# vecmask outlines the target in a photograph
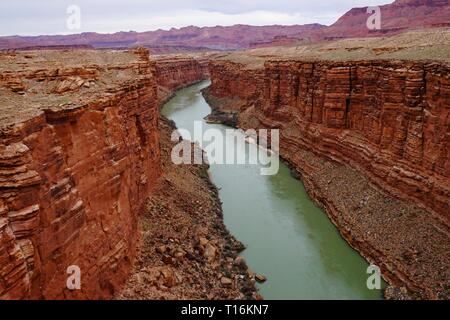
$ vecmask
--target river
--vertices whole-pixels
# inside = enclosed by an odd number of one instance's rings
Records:
[[[367,272],[368,263],[342,239],[337,230],[323,211],[314,204],[306,192],[302,183],[291,176],[288,167],[281,163],[278,174],[271,176],[260,175],[261,165],[227,165],[211,164],[210,171],[212,180],[220,190],[219,195],[223,204],[224,221],[230,232],[248,248],[242,254],[253,271],[266,276],[268,280],[262,284],[258,284],[259,291],[265,299],[382,299],[382,290],[368,290],[366,283],[369,276]],[[177,127],[193,131],[195,121],[202,120],[212,110],[201,94],[201,90],[211,84],[208,80],[178,91],[174,97],[164,105],[161,113],[176,123]],[[259,148],[251,144],[238,144],[238,152],[245,152],[247,157],[251,156],[250,148]],[[225,131],[228,127],[217,124],[208,124],[203,121],[203,129],[213,128]]]

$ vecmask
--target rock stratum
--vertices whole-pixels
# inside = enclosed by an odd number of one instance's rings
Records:
[[[346,240],[369,260],[380,266],[385,278],[400,290],[389,288],[387,295],[408,292],[412,297],[431,298],[448,298],[450,279],[448,264],[450,257],[449,235],[450,217],[450,91],[449,64],[441,62],[369,60],[371,61],[321,61],[267,60],[263,67],[254,67],[225,58],[211,63],[210,70],[212,85],[205,93],[216,114],[235,114],[239,128],[280,128],[280,154],[300,175],[313,199],[323,206]]]
[[[251,72],[241,71],[243,67],[232,63],[213,63],[210,74],[214,82],[210,93],[216,97],[236,97],[246,102],[240,109],[249,106],[248,101],[263,113],[261,118],[273,127],[286,126],[289,122],[291,130],[298,130],[296,140],[304,146],[314,146],[314,151],[330,158],[348,161],[357,165],[379,183],[413,199],[439,214],[445,222],[450,223],[450,183],[450,146],[448,126],[450,90],[449,67],[438,63],[394,62],[381,61],[359,62],[318,62],[272,61],[266,63],[265,69]]]
[[[157,87],[153,72],[155,67],[150,61],[146,49],[130,52],[84,52],[80,54],[46,51],[23,54],[1,54],[0,59],[1,125],[0,166],[0,298],[6,299],[108,298],[125,279],[134,259],[137,235],[137,216],[161,171],[159,143]],[[66,287],[67,268],[72,265],[80,267],[83,284],[82,290],[69,291]]]
[[[255,276],[238,254],[245,247],[230,235],[224,224],[222,210],[217,188],[210,182],[207,164],[177,166],[171,160],[171,151],[176,142],[171,141],[171,134],[175,128],[173,123],[162,117],[160,121],[161,149],[164,176],[158,181],[156,189],[151,193],[145,212],[139,216],[141,243],[132,274],[121,291],[116,295],[116,299],[207,299],[211,300],[224,299],[260,299],[255,287]],[[192,144],[193,153],[202,151],[196,145]],[[190,140],[184,143],[191,144]]]
[[[368,7],[358,8],[354,8],[350,10],[340,18],[324,32],[324,35],[330,37],[347,37],[350,32],[354,37],[359,36],[364,36],[372,34],[389,34],[396,33],[405,29],[442,26],[450,24],[450,4],[448,0],[396,0],[393,3],[379,6],[381,15],[381,30],[370,30],[364,27],[369,17],[373,11],[368,11]]]
[[[251,276],[240,277],[248,269],[237,253],[241,248],[224,227],[217,192],[206,176],[204,166],[177,167],[166,164],[170,148],[169,133],[174,126],[158,116],[159,108],[175,90],[211,76],[212,85],[204,94],[214,109],[212,120],[248,128],[280,128],[280,155],[298,173],[312,198],[323,207],[344,238],[369,261],[378,265],[391,286],[385,291],[388,298],[417,298],[448,299],[450,283],[449,178],[449,72],[445,54],[442,61],[400,60],[313,60],[314,50],[303,60],[281,59],[282,53],[267,59],[267,51],[228,55],[168,56],[150,57],[146,49],[96,52],[92,50],[5,52],[0,57],[0,299],[89,299],[100,298],[143,299],[153,298],[202,299],[258,298]],[[67,290],[67,267],[80,266],[83,290]]]
[[[207,65],[202,57],[150,56],[146,48],[128,51],[108,51],[80,50],[65,51],[45,50],[0,54],[0,299],[207,299],[258,299],[252,276],[241,277],[248,270],[245,261],[237,255],[244,247],[231,236],[224,225],[221,208],[216,189],[209,180],[206,166],[175,166],[170,163],[171,133],[175,128],[168,120],[159,116],[160,107],[176,89],[207,78]],[[80,269],[81,290],[68,290],[67,280],[73,272],[73,265]]]
[[[207,79],[209,72],[209,62],[208,55],[197,55],[193,57],[186,55],[162,55],[156,57],[156,67],[155,72],[158,79],[158,95],[161,105],[170,98],[175,91],[185,86]]]
[[[273,40],[253,44],[253,47],[291,45],[306,42],[311,43],[326,40],[332,40],[349,38],[391,36],[397,34],[410,30],[416,29],[442,27],[446,27],[450,26],[450,2],[447,0],[396,0],[389,4],[376,6],[380,14],[380,24],[379,29],[369,29],[367,26],[368,21],[375,11],[375,6],[352,8],[343,15],[334,23],[327,27],[311,30],[295,35],[276,36]]]

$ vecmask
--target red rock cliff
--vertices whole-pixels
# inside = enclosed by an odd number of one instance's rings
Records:
[[[268,61],[263,69],[251,69],[247,66],[229,61],[214,61],[210,67],[212,86],[204,93],[213,108],[221,112],[236,112],[238,117],[237,125],[242,128],[280,128],[280,154],[299,174],[313,200],[323,207],[344,238],[369,261],[378,265],[391,285],[386,295],[391,298],[398,298],[407,292],[416,298],[437,299],[449,299],[448,285],[450,182],[450,144],[449,117],[450,85],[448,65],[424,62],[396,62],[380,61],[328,62]]]
[[[227,105],[225,109],[229,109],[238,111],[247,107],[249,102],[255,101],[259,100],[264,89],[265,84],[264,79],[265,74],[263,69],[256,69],[250,70],[246,69],[240,64],[227,61],[213,62],[210,63],[210,75],[212,83],[210,89],[213,96],[217,98],[237,98],[241,101],[235,101],[231,104]],[[238,103],[243,101],[243,105]]]
[[[211,65],[212,95],[216,97],[238,97],[245,100],[244,108],[253,105],[262,112],[257,113],[258,118],[268,126],[288,128],[292,135],[286,139],[326,157],[342,162],[349,162],[383,188],[401,197],[411,199],[438,214],[448,225],[450,217],[450,141],[449,120],[450,83],[448,66],[434,63],[373,61],[367,62],[298,62],[294,61],[280,62],[266,62],[265,70],[246,70],[240,65],[229,62],[216,62]]]
[[[155,68],[157,77],[159,101],[163,102],[169,98],[174,91],[190,84],[206,79],[209,73],[208,64],[208,60],[204,59],[189,58],[185,58],[177,56],[172,56],[161,56],[155,59],[156,63]]]
[[[0,299],[33,298],[109,298],[125,279],[133,261],[137,235],[137,214],[160,173],[157,95],[153,64],[148,60],[148,51],[138,50],[134,52],[47,52],[20,54],[5,54],[1,56],[0,86],[2,111],[0,139]],[[67,267],[75,264],[81,268],[81,290],[71,291],[66,288]]]

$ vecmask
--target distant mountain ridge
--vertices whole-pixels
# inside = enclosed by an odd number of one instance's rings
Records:
[[[302,41],[314,42],[324,40],[330,40],[346,38],[368,37],[390,35],[397,34],[411,29],[435,27],[450,27],[450,0],[397,0],[390,4],[379,6],[381,15],[381,29],[377,30],[370,30],[367,26],[367,20],[372,14],[367,7],[353,8],[340,17],[335,23],[328,27],[300,34],[274,38],[272,41],[265,41],[253,44],[254,47],[264,47],[282,45],[286,45]]]
[[[367,12],[367,7],[351,9],[329,27],[319,24],[284,26],[279,25],[263,26],[237,25],[231,26],[201,27],[191,26],[178,29],[162,30],[143,32],[120,32],[112,34],[101,34],[93,32],[69,35],[64,35],[25,37],[20,36],[0,37],[0,50],[13,49],[40,48],[50,46],[55,48],[65,46],[69,48],[79,46],[89,46],[97,49],[112,48],[126,48],[138,46],[144,46],[157,53],[188,51],[221,50],[238,50],[266,46],[288,45],[300,41],[306,41],[310,42],[346,38],[375,36],[396,34],[414,28],[420,28],[450,26],[450,0],[397,0],[390,4],[380,6],[381,14],[381,30],[368,30],[366,23],[371,14]]]
[[[278,36],[291,35],[295,35],[325,28],[326,26],[318,24],[283,26],[279,25],[265,26],[236,25],[232,26],[200,27],[191,26],[178,29],[162,30],[143,32],[120,32],[112,34],[101,34],[92,32],[70,35],[48,35],[29,37],[18,36],[0,37],[0,49],[22,48],[27,47],[87,45],[97,48],[118,48],[138,46],[144,46],[150,48],[187,48],[191,47],[200,50],[233,50],[249,48],[251,43],[262,41],[271,40]]]

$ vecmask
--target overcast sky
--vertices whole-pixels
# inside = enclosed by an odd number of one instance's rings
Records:
[[[89,0],[0,0],[0,35],[68,34],[94,31],[102,33],[108,33],[120,31],[145,31],[193,25],[200,26],[208,26],[242,24],[259,25],[282,24],[286,25],[312,23],[331,24],[340,16],[352,7],[362,7],[370,5],[379,5],[393,2],[393,0],[228,0]],[[81,12],[81,28],[73,30],[67,28],[67,8],[71,5],[77,5]]]

